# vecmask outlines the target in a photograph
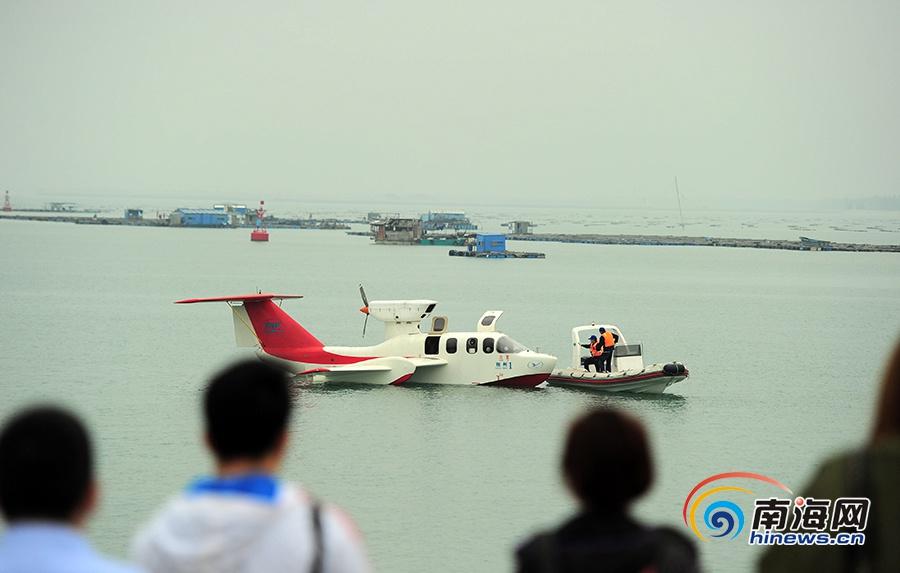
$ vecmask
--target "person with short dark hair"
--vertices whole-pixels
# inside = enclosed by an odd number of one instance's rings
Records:
[[[259,361],[247,361],[231,366],[214,377],[205,392],[204,403],[206,442],[216,461],[216,475],[196,480],[166,505],[135,538],[132,549],[135,560],[152,572],[214,571],[218,573],[285,572],[350,573],[370,570],[361,537],[351,519],[333,505],[321,503],[300,487],[276,478],[287,449],[291,403],[287,373]]]
[[[900,571],[900,549],[896,546],[900,536],[900,489],[896,486],[900,480],[900,342],[895,347],[886,367],[877,400],[873,429],[867,442],[856,449],[833,456],[823,462],[810,482],[801,490],[804,498],[832,500],[831,511],[835,512],[838,498],[864,498],[869,500],[868,510],[865,514],[864,541],[862,545],[846,545],[802,546],[776,545],[769,547],[758,564],[758,570],[765,572],[795,572],[836,573],[862,571],[875,573]],[[859,532],[855,527],[848,527],[849,532]]]
[[[643,526],[628,515],[629,504],[648,490],[653,480],[653,468],[646,436],[642,425],[631,417],[614,410],[600,409],[586,413],[573,423],[568,434],[562,461],[562,472],[568,486],[581,505],[581,513],[554,530],[537,535],[518,548],[516,555],[519,573],[562,572],[579,573],[601,571],[609,573],[639,572],[644,571],[688,573],[698,571],[696,552],[689,539],[672,528]]]
[[[94,476],[92,447],[86,429],[74,415],[58,407],[42,406],[25,410],[8,421],[0,434],[0,507],[8,527],[0,540],[0,572],[69,573],[128,573],[136,570],[103,557],[92,549],[81,531],[97,504],[99,488]]]
[[[602,350],[597,367],[598,371],[607,373],[611,372],[613,355],[615,350],[615,344],[619,341],[619,336],[613,332],[607,330],[603,327],[599,327],[600,338],[598,343]]]

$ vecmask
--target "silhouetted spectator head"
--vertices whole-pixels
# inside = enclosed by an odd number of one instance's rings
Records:
[[[877,441],[881,439],[900,435],[900,343],[898,343],[889,362],[885,371],[881,389],[879,394],[873,440]]]
[[[94,497],[92,448],[86,429],[75,416],[59,408],[44,406],[28,409],[14,416],[5,426],[0,434],[0,506],[6,521],[30,520],[75,521],[92,507]]]
[[[606,329],[602,327],[599,328],[599,333],[603,334],[604,333],[606,332]]]
[[[589,340],[597,341],[597,336],[595,335],[590,335]]]
[[[276,450],[283,443],[291,408],[288,381],[285,371],[255,360],[238,363],[226,369],[213,378],[206,391],[204,407],[208,443],[219,461],[226,462],[237,460],[259,460]]]
[[[645,492],[652,482],[653,472],[646,435],[642,425],[630,416],[611,409],[598,409],[590,412],[577,419],[570,428],[562,462],[562,469],[569,485],[573,492],[587,508],[597,511],[621,511],[633,500]]]

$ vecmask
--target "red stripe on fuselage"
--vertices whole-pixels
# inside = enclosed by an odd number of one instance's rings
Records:
[[[407,381],[408,380],[413,376],[414,372],[403,376],[392,382],[391,381],[391,385],[400,385]]]

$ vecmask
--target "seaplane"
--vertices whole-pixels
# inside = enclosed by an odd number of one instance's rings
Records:
[[[369,316],[385,324],[385,339],[376,345],[363,347],[327,346],[274,302],[303,296],[267,293],[178,300],[177,304],[224,302],[231,308],[236,342],[239,347],[256,347],[259,358],[272,361],[294,374],[300,381],[311,384],[336,383],[399,385],[407,383],[499,386],[533,388],[545,382],[556,364],[557,357],[532,351],[495,328],[503,311],[487,311],[480,317],[473,332],[448,332],[448,317],[432,315],[438,303],[432,300],[367,300],[364,288],[359,286],[363,305],[360,310],[366,317],[363,326],[364,337]]]

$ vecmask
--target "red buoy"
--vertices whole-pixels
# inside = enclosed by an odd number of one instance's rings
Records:
[[[257,242],[258,241],[267,242],[269,239],[269,235],[265,225],[264,217],[265,219],[264,201],[261,199],[259,208],[257,210],[256,228],[251,233],[251,241]]]

